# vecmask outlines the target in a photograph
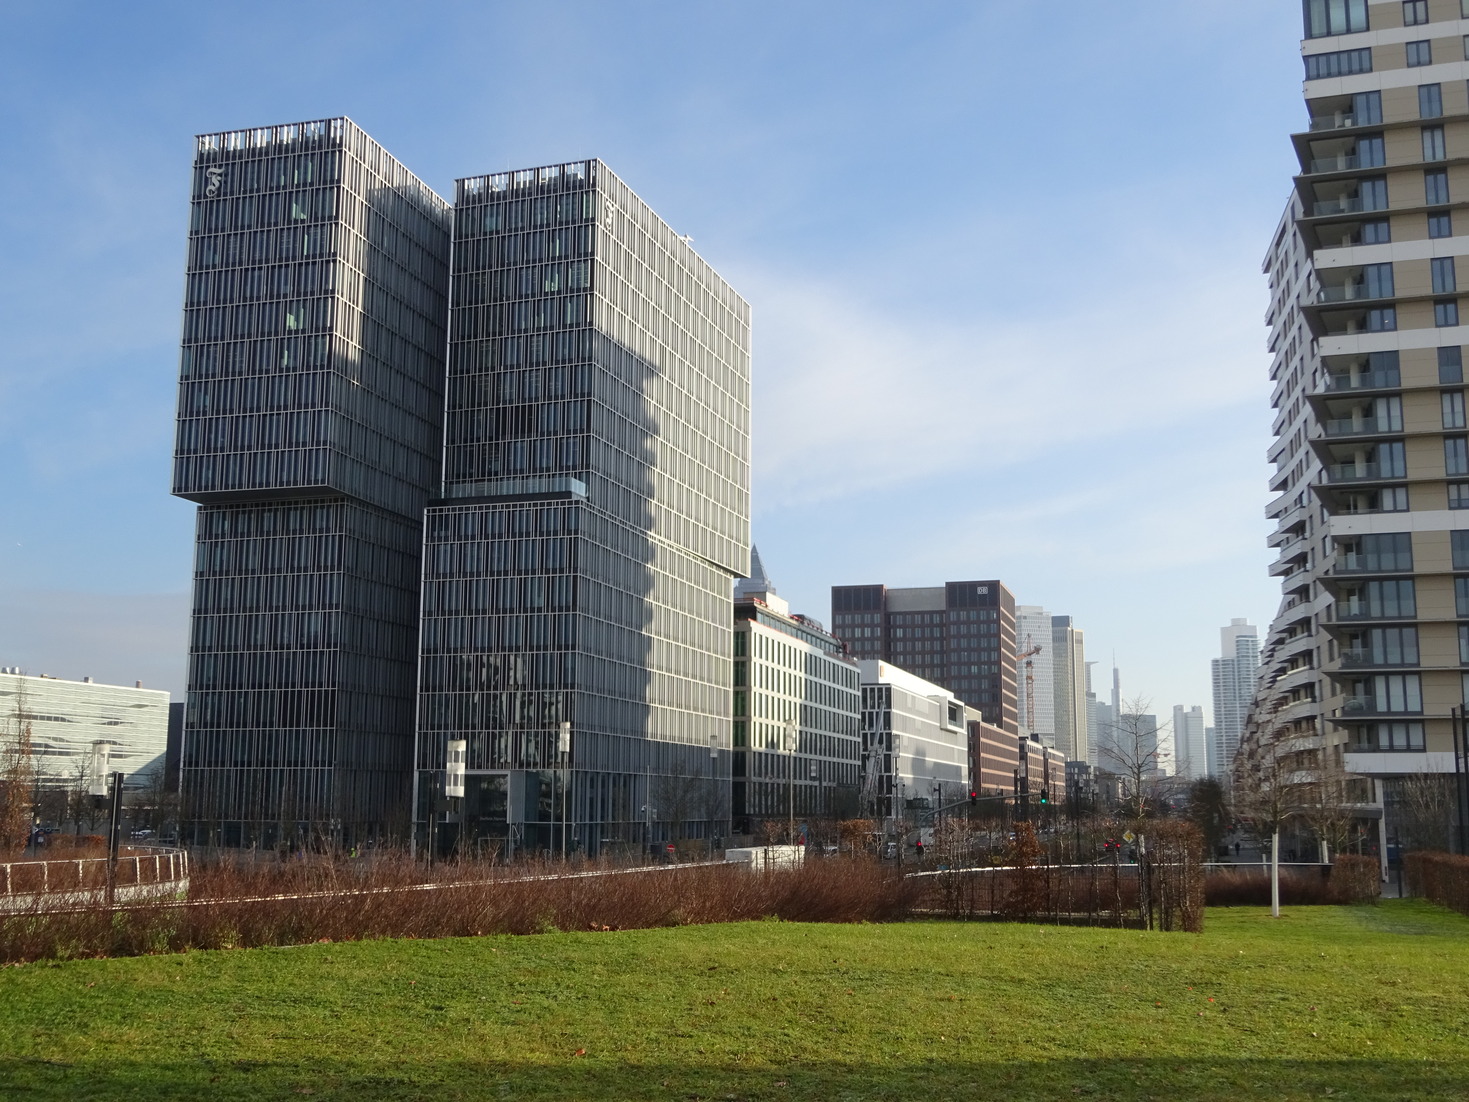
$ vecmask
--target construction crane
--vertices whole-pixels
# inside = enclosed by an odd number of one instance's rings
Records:
[[[1034,732],[1034,683],[1033,658],[1042,652],[1042,646],[1033,643],[1033,637],[1027,633],[1022,648],[1018,648],[1016,654],[1017,661],[1024,663],[1024,678],[1026,693],[1026,726],[1028,732]]]

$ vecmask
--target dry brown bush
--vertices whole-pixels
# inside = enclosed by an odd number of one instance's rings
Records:
[[[602,866],[573,872],[565,866],[440,866],[430,871],[403,857],[389,856],[358,863],[311,860],[278,865],[222,861],[196,869],[189,902],[140,904],[110,912],[101,905],[69,913],[0,915],[0,961],[107,956],[397,937],[422,938],[568,930],[612,930],[737,921],[772,917],[795,921],[848,922],[900,920],[911,911],[918,887],[874,861],[858,859],[815,860],[794,869],[754,872],[737,865],[664,866],[618,869]]]
[[[1283,905],[1338,905],[1375,900],[1380,894],[1379,863],[1373,858],[1354,855],[1340,855],[1332,867],[1280,868],[1280,898]],[[1208,906],[1270,905],[1270,870],[1259,866],[1210,869],[1205,878],[1205,897]]]
[[[1409,893],[1469,916],[1469,857],[1432,851],[1408,853],[1405,858],[1406,885]]]

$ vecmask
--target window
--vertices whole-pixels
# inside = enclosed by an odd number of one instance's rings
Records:
[[[1464,49],[1465,59],[1469,61],[1469,35],[1464,35]],[[1466,12],[1466,17],[1469,17],[1469,12]]]
[[[1359,139],[1356,147],[1357,167],[1362,168],[1382,167],[1386,164],[1384,138],[1380,135],[1372,135]]]
[[[1464,395],[1461,390],[1441,393],[1442,423],[1444,429],[1461,429],[1466,428]]]
[[[1462,360],[1462,349],[1456,345],[1451,347],[1442,347],[1437,350],[1439,371],[1439,382],[1442,384],[1463,383]]]
[[[1361,233],[1363,244],[1379,244],[1390,243],[1391,239],[1390,228],[1390,223],[1384,220],[1363,223]]]
[[[1362,286],[1365,296],[1369,298],[1388,298],[1394,296],[1393,266],[1389,263],[1379,264],[1363,265]]]
[[[1462,509],[1469,508],[1469,483],[1447,483],[1448,505],[1450,509]]]
[[[1387,180],[1383,177],[1361,179],[1358,183],[1358,195],[1363,211],[1385,210],[1388,206]]]
[[[1456,577],[1454,581],[1455,587],[1456,615],[1460,617],[1469,617],[1469,577]]]
[[[1444,129],[1441,125],[1421,128],[1421,142],[1423,161],[1440,161],[1446,159]]]
[[[1435,83],[1418,86],[1418,94],[1420,114],[1420,118],[1437,118],[1443,115],[1442,104],[1441,85]]]
[[[1376,450],[1376,459],[1379,465],[1381,475],[1386,478],[1406,478],[1406,455],[1404,441],[1391,441],[1378,446]]]
[[[1382,123],[1381,96],[1380,90],[1370,92],[1358,93],[1353,96],[1353,106],[1351,120],[1349,124],[1355,126],[1377,125]]]
[[[1428,237],[1433,238],[1446,238],[1452,236],[1452,221],[1450,212],[1428,214]]]
[[[1469,445],[1466,445],[1466,438],[1462,436],[1444,437],[1445,472],[1450,476],[1456,476],[1469,475]]]
[[[1368,657],[1373,665],[1418,665],[1419,659],[1417,629],[1412,627],[1372,629],[1368,635]]]
[[[1369,30],[1367,0],[1304,0],[1303,8],[1306,38],[1314,38]]]
[[[1445,300],[1435,301],[1434,306],[1435,326],[1440,327],[1453,327],[1459,324],[1457,300]]]
[[[1415,67],[1426,66],[1432,64],[1431,49],[1431,42],[1427,40],[1406,43],[1406,63],[1408,67]]]
[[[1461,664],[1469,664],[1469,625],[1460,624],[1458,628],[1459,650]]]
[[[1408,26],[1426,24],[1429,20],[1427,8],[1427,0],[1405,0],[1402,5],[1403,11],[1403,25]]]
[[[1451,257],[1440,257],[1431,259],[1431,274],[1433,294],[1448,294],[1456,291],[1456,280],[1455,259]]]
[[[1367,310],[1367,330],[1375,332],[1396,331],[1396,313],[1394,307],[1384,307]]]
[[[1452,561],[1454,569],[1469,569],[1469,530],[1459,531],[1450,531]]]
[[[1368,571],[1373,572],[1410,571],[1414,568],[1410,533],[1379,533],[1341,540],[1338,558],[1338,569],[1344,572]]]
[[[1370,48],[1359,49],[1311,55],[1305,56],[1306,79],[1318,79],[1372,72],[1372,52]]]
[[[1425,202],[1431,205],[1443,205],[1449,203],[1448,174],[1443,170],[1432,170],[1424,172]]]
[[[1379,712],[1400,713],[1417,713],[1423,711],[1420,674],[1389,674],[1374,676],[1372,684],[1375,710]]]
[[[1406,722],[1404,723],[1377,723],[1359,730],[1357,744],[1359,748],[1370,750],[1414,750],[1421,751],[1424,747],[1424,725],[1420,722]]]

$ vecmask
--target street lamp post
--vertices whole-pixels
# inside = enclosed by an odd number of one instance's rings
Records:
[[[709,860],[713,860],[715,852],[715,834],[718,815],[718,777],[719,737],[717,733],[711,733],[709,737],[710,767],[709,814],[709,835],[708,848]]]
[[[794,782],[795,754],[798,743],[798,725],[794,719],[787,719],[784,724],[785,746],[788,757],[788,844],[795,846],[794,821]]]
[[[562,802],[561,829],[561,856],[564,863],[567,857],[568,835],[570,762],[572,733],[570,721],[563,721],[559,724],[558,735],[558,754],[561,776]]]

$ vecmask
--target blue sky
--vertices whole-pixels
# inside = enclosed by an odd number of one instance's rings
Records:
[[[1273,0],[1133,0],[1064,6],[1027,0],[681,3],[80,3],[9,1],[0,16],[0,666],[182,690],[193,507],[167,496],[192,134],[347,114],[444,195],[458,176],[600,156],[752,302],[755,320],[754,532],[769,572],[795,607],[827,620],[830,584],[914,585],[999,576],[1023,601],[1075,616],[1093,658],[1121,665],[1125,695],[1149,696],[1157,710],[1209,701],[1208,661],[1230,616],[1268,623],[1279,593],[1266,574],[1268,401],[1260,262],[1290,186],[1289,132],[1301,123],[1298,6]]]

